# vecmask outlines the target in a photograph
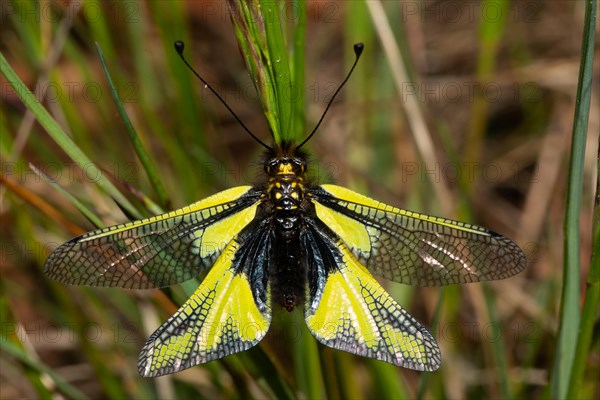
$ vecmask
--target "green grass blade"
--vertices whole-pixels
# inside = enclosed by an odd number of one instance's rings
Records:
[[[494,365],[498,379],[500,395],[501,398],[506,399],[512,398],[508,384],[509,380],[508,371],[508,364],[506,358],[506,351],[507,347],[504,340],[500,337],[497,340],[490,340],[491,351],[494,361]],[[485,308],[491,323],[498,327],[499,324],[499,319],[497,315],[493,294],[489,286],[486,282],[482,282],[482,287],[485,300]]]
[[[356,380],[351,378],[355,376],[355,371],[357,363],[355,363],[356,357],[349,353],[333,351],[331,355],[333,377],[335,380],[339,395],[336,397],[344,399],[353,399],[360,398],[360,388]]]
[[[238,357],[243,360],[244,366],[255,379],[260,384],[272,392],[277,399],[281,399],[290,400],[295,398],[291,389],[273,362],[269,358],[260,345],[253,348],[248,352],[237,354]]]
[[[19,17],[19,13],[15,13],[7,12],[3,20],[5,28],[8,24],[10,30],[11,25],[22,41],[21,43],[24,56],[33,66],[40,67],[43,62],[44,54],[40,32],[41,30],[41,24],[33,18],[30,19]],[[10,10],[10,7],[20,6],[24,6],[31,10],[34,6],[36,1],[24,1],[15,0],[8,2],[4,2],[9,4],[6,10]]]
[[[241,51],[244,56],[247,68],[253,80],[255,86],[259,95],[264,112],[270,127],[274,142],[277,143],[281,142],[281,133],[279,127],[276,95],[271,75],[268,70],[268,54],[263,53],[266,48],[266,40],[264,37],[264,26],[258,22],[262,21],[260,9],[254,4],[229,0],[228,4],[230,8],[234,29]]]
[[[588,282],[591,286],[586,297],[585,309],[586,315],[581,319],[579,307],[580,287],[580,264],[579,253],[580,249],[579,226],[583,184],[585,151],[591,96],[593,71],[596,0],[588,0],[586,4],[585,20],[583,32],[581,57],[571,149],[564,230],[564,265],[560,317],[560,327],[553,369],[551,386],[553,398],[565,398],[568,392],[576,394],[582,376],[591,334],[595,311],[587,308],[597,308],[598,288],[598,246],[594,253],[595,259],[591,269]],[[597,245],[598,237],[597,233],[598,225],[597,219],[594,224],[595,234],[593,238]],[[594,304],[588,304],[595,296],[596,300]],[[578,337],[576,326],[580,328]]]
[[[293,117],[293,109],[290,94],[292,87],[291,75],[286,44],[280,20],[281,4],[276,2],[268,1],[247,2],[230,0],[228,3],[238,43],[256,87],[275,142],[279,143],[284,140],[301,139],[292,135],[298,134],[292,129]]]
[[[30,168],[39,176],[68,200],[72,204],[97,228],[102,228],[104,225],[100,219],[90,210],[74,196],[68,192],[54,180],[34,165],[30,164]]]
[[[482,18],[479,28],[479,56],[477,66],[477,81],[486,83],[490,80],[496,67],[499,52],[502,38],[507,21],[507,17],[510,12],[510,2],[505,0],[489,0],[484,2],[483,7],[490,5],[499,11],[498,18]],[[479,162],[485,134],[490,106],[489,101],[484,98],[483,93],[478,91],[474,96],[471,111],[471,116],[464,154],[464,159],[465,163],[474,162]],[[468,188],[473,185],[467,178],[462,183]]]
[[[298,388],[307,398],[312,399],[325,398],[325,394],[323,384],[323,380],[317,342],[314,339],[307,328],[301,313],[292,313],[288,319],[294,322],[290,325],[296,330],[297,336],[294,341],[294,364]]]
[[[564,225],[564,264],[560,316],[560,326],[553,368],[551,384],[552,397],[565,399],[573,366],[577,342],[577,331],[580,321],[579,299],[580,293],[579,278],[580,274],[579,255],[579,222],[581,206],[581,196],[583,185],[583,176],[585,151],[591,92],[593,57],[595,1],[588,1],[586,8],[586,13],[578,87],[570,158],[566,209]]]
[[[109,17],[110,13],[106,12],[92,13],[83,12],[84,17],[85,16],[90,28],[90,37],[96,42],[101,43],[104,49],[104,52],[109,59],[118,59],[116,47],[119,45],[111,36],[111,29],[110,27],[112,22]],[[102,0],[86,0],[84,7],[90,10],[100,10],[104,9]],[[121,9],[120,12],[124,12],[126,11]]]
[[[291,34],[292,50],[290,66],[291,72],[291,84],[288,93],[288,97],[292,104],[292,122],[291,133],[292,137],[301,140],[306,134],[305,105],[305,60],[306,38],[306,22],[307,6],[305,0],[293,0],[292,4],[297,16],[294,21],[294,25]]]
[[[445,298],[446,292],[445,288],[440,291],[440,294],[434,311],[432,320],[431,322],[432,326],[440,327],[440,321]],[[416,400],[421,400],[425,398],[425,394],[428,388],[431,389],[431,374],[425,373],[420,379],[416,395]],[[436,336],[435,332],[431,333]]]
[[[397,367],[375,360],[368,360],[367,362],[372,377],[373,387],[373,391],[375,397],[386,398],[396,398],[403,399],[410,398],[410,394],[406,392],[404,383],[399,374]]]
[[[600,207],[596,204],[595,216],[594,237],[592,244],[593,248],[592,261],[591,267],[586,286],[586,291],[579,329],[579,334],[577,340],[577,345],[573,362],[573,370],[571,374],[568,391],[567,398],[581,398],[580,391],[582,387],[586,363],[589,357],[589,352],[592,341],[594,326],[600,300]],[[592,379],[596,379],[592,375]]]
[[[163,50],[166,55],[165,60],[169,68],[169,73],[174,77],[175,89],[180,100],[179,106],[173,111],[177,113],[179,121],[184,122],[179,127],[178,135],[188,148],[186,153],[199,152],[203,154],[199,158],[204,159],[206,155],[202,153],[205,147],[205,117],[203,113],[198,111],[203,108],[199,101],[197,92],[198,82],[177,56],[173,46],[175,40],[182,40],[190,45],[188,51],[193,52],[194,42],[189,40],[190,36],[188,29],[186,2],[159,2],[147,3],[151,10],[162,40]]]
[[[124,108],[105,62],[100,45],[96,43],[97,52],[100,59],[100,62],[118,112],[125,126],[131,142],[140,161],[148,176],[152,186],[159,199],[161,206],[166,206],[169,202],[169,197],[161,180],[155,165],[146,151],[133,126]]]
[[[29,110],[31,110],[39,122],[59,146],[78,164],[83,168],[89,167],[93,163],[63,130],[47,111],[39,102],[10,66],[1,52],[0,54],[0,70],[11,86],[17,95],[23,102]],[[141,216],[135,208],[102,173],[98,175],[97,184],[131,215],[141,219]]]
[[[290,91],[292,87],[291,77],[288,59],[287,49],[280,21],[281,16],[280,9],[284,3],[273,2],[272,0],[259,0],[259,5],[264,17],[264,24],[266,41],[268,54],[268,70],[271,75],[271,81],[273,82],[276,94],[275,98],[278,112],[277,119],[280,133],[283,140],[293,140],[291,127],[293,110],[290,98]]]

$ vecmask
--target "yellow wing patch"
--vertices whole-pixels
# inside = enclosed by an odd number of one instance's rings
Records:
[[[327,226],[340,236],[342,240],[352,248],[368,254],[371,250],[371,241],[369,234],[368,227],[356,220],[348,217],[342,214],[322,205],[317,202],[314,202],[316,214]]]
[[[198,253],[202,258],[210,257],[217,253],[219,253],[232,238],[236,234],[244,227],[254,219],[258,203],[228,217],[215,222],[209,226],[203,231],[199,231],[195,234],[198,238],[194,243],[194,251]]]
[[[376,325],[373,316],[368,309],[368,305],[360,298],[361,293],[356,291],[356,286],[350,285],[342,272],[337,271],[329,275],[319,305],[314,314],[307,319],[308,326],[314,328],[314,332],[326,340],[335,340],[344,329],[352,328],[356,337],[360,344],[372,349],[377,347],[379,339],[374,328]]]
[[[342,262],[326,276],[325,284],[321,292],[307,302],[305,314],[307,325],[317,340],[330,347],[367,357],[374,358],[412,369],[430,371],[438,369],[441,361],[440,351],[432,335],[395,302],[385,291],[365,268],[356,259],[344,243],[338,242],[337,246]]]
[[[139,357],[138,366],[141,375],[148,377],[172,373],[194,365],[223,357],[227,355],[246,350],[255,345],[263,338],[269,327],[271,318],[269,300],[259,308],[253,296],[248,276],[243,273],[236,273],[232,267],[234,257],[239,248],[238,243],[233,239],[227,246],[197,290],[175,314],[151,336],[145,345]]]

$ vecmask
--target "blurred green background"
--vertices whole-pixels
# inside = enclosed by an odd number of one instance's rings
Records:
[[[0,315],[1,319],[0,398],[49,398],[59,393],[69,398],[538,398],[551,396],[558,329],[578,331],[559,311],[562,290],[565,196],[585,6],[585,2],[335,1],[281,2],[281,22],[291,43],[302,20],[306,25],[305,45],[299,44],[290,62],[295,73],[304,70],[304,82],[296,88],[304,95],[305,131],[310,132],[354,59],[352,43],[365,42],[365,51],[357,69],[309,145],[319,181],[333,181],[395,206],[483,225],[515,240],[528,255],[528,268],[518,276],[499,282],[442,288],[416,288],[384,282],[393,297],[434,333],[444,355],[441,369],[433,373],[419,373],[317,346],[304,326],[301,313],[275,310],[271,330],[259,348],[155,380],[143,379],[137,374],[136,357],[147,337],[177,309],[189,287],[142,291],[63,286],[42,276],[43,261],[58,244],[94,227],[94,216],[103,226],[183,206],[230,186],[252,183],[262,168],[259,161],[262,148],[248,136],[221,104],[184,66],[173,49],[173,40],[184,39],[187,59],[222,96],[254,133],[268,143],[271,139],[261,103],[238,46],[226,1],[102,2],[98,1],[52,2],[8,1],[1,3],[0,48],[7,61],[91,162],[81,165],[34,120],[2,75],[0,225]],[[587,150],[583,162],[579,242],[582,289],[590,269],[594,194],[596,185],[599,120],[598,58],[596,54]],[[162,194],[147,176],[111,97],[94,44],[98,42],[122,102],[166,189]],[[576,361],[584,370],[583,383],[577,387],[580,398],[599,398],[600,359],[597,306],[590,322],[595,325],[591,351]],[[94,214],[85,218],[75,201],[54,188],[30,167],[35,166]],[[108,181],[132,204],[130,209],[105,189]],[[572,295],[583,300],[584,291]]]

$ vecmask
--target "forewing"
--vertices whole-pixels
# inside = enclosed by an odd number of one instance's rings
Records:
[[[201,271],[212,264],[228,242],[255,217],[259,194],[248,186],[241,186],[224,191],[181,209],[150,218],[109,227],[84,234],[65,243],[56,249],[45,263],[44,272],[48,277],[67,284],[98,286],[113,286],[138,289],[162,287],[185,281],[197,276]]]
[[[435,286],[501,279],[517,274],[525,268],[526,259],[520,248],[510,239],[478,226],[403,210],[376,201],[345,188],[333,185],[323,185],[312,192],[317,216],[343,240],[362,264],[374,274],[401,283],[423,286]]]
[[[271,239],[266,227],[256,227],[257,223],[249,226],[247,239],[236,238],[229,243],[197,290],[170,319],[157,329],[147,341],[138,359],[138,368],[141,376],[150,377],[173,373],[195,365],[217,359],[246,350],[256,345],[265,335],[270,324],[271,316],[268,274],[271,245]]]
[[[378,283],[368,271],[362,266],[344,243],[325,227],[311,229],[304,237],[302,245],[306,253],[309,286],[305,308],[305,317],[308,328],[317,340],[327,346],[362,356],[377,359],[407,368],[424,371],[432,371],[438,369],[441,362],[440,349],[431,334],[399,305],[395,301]]]

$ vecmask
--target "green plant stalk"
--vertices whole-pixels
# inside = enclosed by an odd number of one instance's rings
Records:
[[[321,369],[323,378],[324,388],[326,394],[325,398],[330,399],[338,399],[342,398],[341,394],[341,390],[339,387],[337,377],[337,372],[335,368],[333,352],[337,351],[320,344],[317,344],[320,358]]]
[[[267,57],[268,65],[268,70],[271,75],[271,80],[275,86],[275,98],[278,112],[277,119],[282,140],[287,141],[293,139],[293,133],[291,129],[293,117],[292,118],[293,107],[292,109],[291,94],[292,84],[286,44],[280,21],[280,7],[284,7],[284,2],[275,2],[272,0],[259,0],[259,4],[264,16],[264,30],[269,57]]]
[[[280,399],[292,399],[296,396],[294,396],[291,389],[268,356],[261,348],[260,346],[256,346],[249,351],[238,354],[239,359],[242,360],[244,367],[255,380],[273,393],[275,398]]]
[[[573,363],[573,369],[570,377],[567,398],[578,398],[578,391],[581,389],[586,365],[592,340],[594,325],[600,301],[600,175],[597,175],[596,190],[592,231],[592,246],[591,267],[587,278],[586,289],[574,358]],[[583,73],[587,72],[586,82],[591,79],[594,43],[594,26],[596,7],[596,0],[588,1],[586,12],[586,21],[584,31],[584,52],[586,56],[585,60],[587,67]],[[598,148],[597,171],[600,171],[600,148]]]
[[[509,399],[514,396],[511,396],[508,384],[509,379],[508,374],[508,370],[506,356],[506,347],[505,342],[501,337],[496,340],[490,340],[491,344],[490,345],[495,367],[499,382],[500,398]],[[481,283],[485,301],[486,310],[492,323],[496,323],[498,319],[494,303],[493,295],[488,283],[486,281]]]
[[[592,262],[591,268],[586,287],[586,291],[579,329],[579,331],[573,364],[573,368],[569,383],[567,398],[579,398],[578,393],[582,386],[585,369],[593,336],[594,324],[598,310],[598,305],[600,302],[600,215],[598,204],[596,204],[594,231]]]
[[[558,339],[551,380],[551,390],[553,398],[567,398],[567,391],[576,391],[572,377],[574,365],[577,347],[586,345],[578,343],[578,336],[576,327],[580,327],[580,317],[579,300],[580,292],[579,223],[583,185],[585,151],[591,96],[593,68],[596,0],[587,0],[582,41],[582,49],[571,148],[564,228],[564,257],[563,286],[562,290]],[[578,363],[584,363],[586,358],[578,357]],[[582,321],[587,325],[590,321]]]
[[[297,17],[291,33],[292,49],[290,68],[291,68],[291,84],[289,94],[289,98],[292,103],[292,137],[296,138],[300,141],[307,134],[306,130],[305,107],[305,65],[306,31],[306,19],[307,9],[306,0],[292,0],[292,4],[297,13]]]
[[[140,82],[143,82],[143,95],[140,103],[144,106],[144,116],[148,117],[148,114],[153,114],[151,110],[156,110],[162,99],[163,94],[160,88],[160,80],[153,69],[145,47],[136,44],[143,43],[150,33],[148,13],[148,9],[144,7],[139,7],[140,17],[138,23],[130,23],[126,25],[129,43],[131,43],[131,52],[132,60],[135,66],[135,75]],[[124,3],[125,7],[129,3]]]
[[[480,47],[480,51],[477,68],[477,79],[481,84],[485,84],[490,78],[494,70],[501,41],[507,19],[506,16],[510,14],[510,2],[506,0],[485,0],[483,7],[492,2],[497,10],[498,9],[500,14],[497,19],[493,18],[482,18],[479,29]],[[489,106],[482,93],[478,91],[474,95],[472,106],[466,144],[464,151],[463,161],[466,163],[478,163],[483,145]],[[472,184],[471,180],[464,178],[461,183],[470,191]]]
[[[108,27],[112,25],[112,21],[108,20],[110,14],[106,12],[92,13],[83,12],[82,14],[87,18],[87,22],[91,33],[90,36],[95,41],[102,44],[104,49],[104,52],[109,59],[118,59],[116,47],[116,41],[111,38],[111,28]],[[103,0],[85,0],[85,5],[83,6],[93,10],[103,10]],[[119,66],[115,67],[120,70]],[[115,6],[118,6],[115,2]]]
[[[96,43],[97,51],[105,77],[118,112],[124,124],[130,140],[139,159],[148,176],[152,186],[159,199],[161,206],[165,207],[169,202],[169,197],[161,180],[155,165],[146,151],[133,126],[124,108],[105,62],[100,45]]]
[[[352,1],[344,3],[344,22],[343,42],[344,64],[343,71],[348,71],[354,62],[355,56],[352,45],[361,41],[365,47],[360,63],[342,93],[346,107],[355,107],[359,104],[368,106],[387,96],[379,91],[379,85],[385,80],[378,72],[365,67],[369,65],[380,65],[379,70],[387,68],[387,64],[376,61],[379,56],[374,38],[373,22],[365,2]],[[367,152],[372,152],[374,165],[368,167],[373,169],[371,175],[379,178],[383,181],[385,176],[377,168],[383,158],[375,138],[379,132],[386,136],[386,146],[390,150],[389,139],[389,114],[383,114],[367,108],[367,111],[347,113],[346,117],[353,126],[351,140],[344,141],[340,153],[346,153],[345,160],[350,165],[355,165],[359,168],[368,168],[363,162],[367,156]],[[360,174],[353,174],[350,183],[354,189],[367,189],[369,185],[365,179],[361,179]],[[319,89],[311,101],[317,101],[322,105],[329,99],[320,95],[324,92]],[[378,130],[377,122],[384,129]]]
[[[80,211],[96,228],[102,228],[104,225],[100,219],[80,201],[76,197],[72,195],[68,192],[54,180],[36,167],[35,165],[29,163],[29,166],[35,174],[39,176],[47,182],[51,186],[56,190]]]
[[[174,111],[182,122],[179,136],[183,141],[182,145],[188,148],[188,154],[191,150],[198,151],[204,148],[205,141],[203,115],[199,110],[201,109],[198,99],[197,90],[198,85],[195,78],[176,55],[172,44],[177,40],[182,40],[187,43],[189,37],[185,6],[187,2],[166,2],[159,1],[147,3],[152,12],[158,29],[165,54],[173,54],[165,58],[172,76],[177,78],[173,80],[178,98],[182,100]],[[190,50],[194,46],[190,43]]]
[[[42,126],[54,140],[80,167],[85,168],[93,164],[91,161],[62,129],[43,106],[39,102],[10,66],[2,53],[0,53],[0,70],[11,86],[17,95],[34,115],[38,121]],[[97,180],[97,184],[131,215],[137,218],[141,218],[140,213],[134,207],[103,174],[100,174]]]
[[[323,375],[320,362],[317,342],[313,338],[308,329],[301,313],[295,312],[289,316],[288,320],[292,322],[292,326],[295,328],[298,335],[293,342],[294,343],[293,352],[294,363],[297,386],[307,399],[314,399],[325,398],[325,393],[323,385]]]
[[[341,351],[333,351],[333,362],[337,387],[339,388],[340,398],[345,399],[356,399],[361,397],[360,385],[356,379],[352,379],[356,376],[356,364],[354,361],[357,356]],[[395,370],[394,366],[388,365],[388,366],[393,368]]]
[[[40,67],[43,62],[44,53],[44,49],[42,49],[41,37],[40,33],[41,27],[41,23],[32,23],[34,19],[27,18],[23,22],[22,14],[9,12],[5,14],[3,22],[8,25],[8,20],[12,20],[12,27],[14,27],[16,35],[21,39],[21,55],[26,58],[28,65],[33,65],[36,69]],[[34,1],[19,1],[19,7],[25,7],[28,9],[34,9]],[[16,1],[16,0],[9,2],[12,6]]]
[[[292,127],[294,119],[292,103],[290,99],[290,92],[293,86],[292,77],[290,72],[289,59],[279,15],[283,4],[269,0],[255,0],[251,2],[228,0],[228,2],[236,36],[248,69],[257,89],[275,143],[280,143],[285,140],[299,139],[292,136],[296,134]]]
[[[433,314],[432,323],[431,321],[432,326],[440,327],[440,319],[442,314],[442,310],[444,303],[446,293],[446,289],[441,289],[439,297]],[[425,394],[427,389],[430,385],[430,380],[431,374],[425,373],[421,376],[415,398],[418,400],[421,400],[425,398]],[[433,335],[437,337],[436,332],[432,332]]]
[[[193,50],[193,42],[189,42],[189,35],[187,27],[188,18],[186,12],[174,10],[181,7],[181,3],[148,2],[148,11],[160,36],[160,42],[166,66],[164,83],[162,79],[150,85],[143,79],[143,98],[142,104],[145,126],[152,127],[152,137],[160,141],[164,153],[168,155],[175,171],[188,171],[192,165],[211,160],[207,158],[203,145],[206,120],[202,117],[203,113],[198,100],[198,83],[176,54],[173,46],[174,40],[184,40],[189,51]],[[178,173],[177,187],[170,190],[177,190],[177,200],[184,198],[190,202],[197,199],[198,194],[206,189],[194,174]],[[156,111],[153,101],[158,101],[158,105],[172,110],[171,120],[181,121],[175,126],[176,134],[171,126],[167,129],[165,120]],[[176,104],[164,104],[164,91],[167,87],[175,93]],[[147,53],[134,50],[132,55],[138,65],[152,65],[148,60],[136,60],[143,54],[147,57]],[[143,29],[142,24],[129,24],[132,32]],[[131,48],[138,48],[140,42],[132,39]],[[139,76],[145,77],[149,75],[139,69]],[[154,90],[159,90],[158,94],[145,95]],[[143,32],[132,34],[137,37],[143,37]],[[146,12],[142,11],[141,16],[145,16]]]
[[[263,109],[271,130],[271,134],[275,143],[281,142],[281,134],[279,128],[277,104],[276,105],[274,85],[265,62],[268,63],[268,54],[262,54],[266,46],[264,35],[264,25],[258,22],[263,20],[256,2],[248,3],[242,1],[228,0],[228,4],[235,32],[241,51],[244,56],[246,65],[254,83],[262,103]]]
[[[387,398],[393,398],[404,399],[411,398],[411,396],[406,390],[405,382],[401,379],[396,366],[376,360],[368,360],[369,369],[373,386],[373,391],[376,397]]]
[[[51,400],[54,398],[52,397],[53,393],[42,383],[42,376],[36,371],[29,369],[25,371],[24,375],[32,386],[36,393],[36,394],[40,400]]]
[[[487,83],[494,71],[502,38],[510,11],[510,2],[506,0],[485,0],[483,7],[492,2],[495,9],[499,10],[498,18],[483,18],[479,27],[480,52],[477,67],[477,80],[482,84]],[[466,165],[478,165],[484,142],[489,105],[481,92],[477,91],[474,97],[471,111],[466,146],[464,150],[463,161]],[[504,339],[483,344],[489,348],[499,379],[500,397],[509,398],[507,362],[504,353]],[[494,324],[498,322],[493,303],[492,294],[485,281],[482,285],[482,289],[485,300],[485,308],[488,320]],[[460,180],[461,190],[466,192],[465,197],[467,199],[474,183],[464,173]],[[465,203],[461,202],[460,210],[472,219],[471,210]]]

